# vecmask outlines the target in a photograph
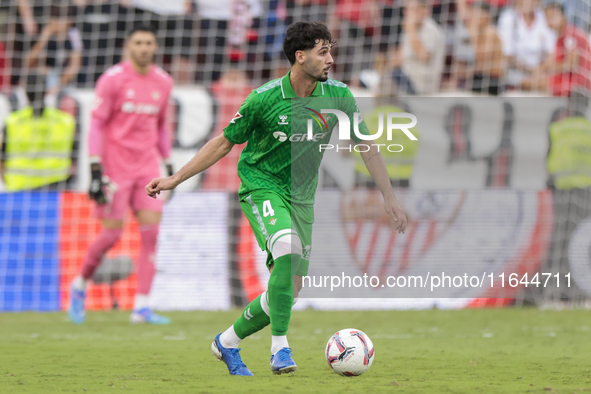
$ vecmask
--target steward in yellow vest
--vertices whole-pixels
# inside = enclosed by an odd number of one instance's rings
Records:
[[[14,191],[29,190],[53,183],[66,180],[70,176],[71,158],[75,129],[75,121],[71,114],[52,108],[45,108],[41,117],[34,117],[32,106],[11,113],[6,122],[6,136],[4,158],[4,179],[6,191]]]
[[[66,180],[70,177],[71,159],[76,126],[73,116],[63,111],[53,108],[43,108],[45,78],[39,74],[32,74],[27,77],[27,94],[31,105],[10,114],[6,120],[4,140],[2,146],[3,179],[5,184],[5,190],[11,192],[34,189]]]

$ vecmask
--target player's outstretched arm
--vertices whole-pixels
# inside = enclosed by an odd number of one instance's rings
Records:
[[[146,187],[146,191],[149,197],[155,198],[162,190],[173,190],[181,183],[195,175],[205,170],[218,161],[230,152],[234,144],[228,141],[223,134],[214,138],[204,145],[202,149],[184,166],[176,173],[170,177],[153,179]]]
[[[386,211],[395,222],[396,230],[400,233],[404,233],[407,225],[407,219],[404,211],[398,202],[394,194],[390,181],[384,159],[378,149],[375,145],[371,145],[369,150],[360,154],[370,174],[376,183],[384,198],[384,207]]]

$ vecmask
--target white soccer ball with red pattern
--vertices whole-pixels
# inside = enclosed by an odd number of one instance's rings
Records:
[[[364,373],[369,369],[373,362],[374,356],[374,347],[372,342],[366,334],[359,330],[355,329],[344,329],[335,333],[329,340],[327,344],[325,353],[327,362],[332,369],[337,373],[344,376],[358,376]]]

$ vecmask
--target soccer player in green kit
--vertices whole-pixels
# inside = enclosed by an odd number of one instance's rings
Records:
[[[317,121],[321,133],[314,134],[314,140],[305,141],[306,127],[296,128],[297,120],[292,106],[300,100],[326,99],[328,104],[350,103],[339,108],[352,120],[357,107],[346,84],[327,78],[333,61],[330,51],[335,42],[324,24],[317,22],[296,22],[288,28],[283,45],[284,52],[291,64],[290,72],[282,78],[270,82],[252,91],[222,134],[208,142],[184,167],[171,177],[154,179],[146,187],[147,194],[155,198],[160,191],[173,189],[184,181],[208,168],[227,154],[235,144],[247,143],[238,162],[238,173],[242,183],[239,190],[241,206],[250,223],[261,249],[268,252],[267,266],[270,271],[268,289],[248,305],[235,323],[217,336],[212,344],[212,351],[217,358],[224,361],[232,375],[253,376],[239,356],[239,342],[270,324],[272,333],[271,358],[270,364],[273,374],[291,373],[297,370],[286,336],[291,316],[291,310],[302,284],[302,277],[307,275],[311,246],[312,225],[314,220],[313,204],[318,178],[318,170],[323,153],[317,144],[327,143],[337,119],[333,115],[331,121],[323,117],[324,126]],[[395,197],[384,161],[376,146],[372,145],[368,151],[360,154],[383,196],[385,210],[392,218],[398,231],[403,233],[408,223],[405,214]],[[363,134],[370,134],[362,121],[359,128]],[[304,104],[299,107],[315,112]],[[297,158],[301,167],[294,167]],[[309,141],[312,148],[304,148]],[[293,133],[294,127],[299,134]]]

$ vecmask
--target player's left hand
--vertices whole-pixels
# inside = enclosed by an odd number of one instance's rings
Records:
[[[386,211],[395,223],[394,225],[396,230],[400,233],[405,233],[407,225],[407,219],[406,215],[404,211],[396,199],[393,197],[385,200],[384,207]]]

